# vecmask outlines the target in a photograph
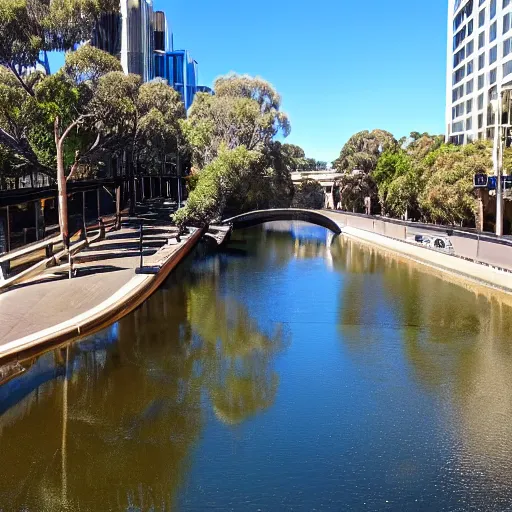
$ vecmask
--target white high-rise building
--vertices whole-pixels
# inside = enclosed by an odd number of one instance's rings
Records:
[[[446,137],[448,141],[458,144],[462,144],[478,139],[492,139],[494,135],[495,116],[490,101],[496,98],[502,87],[512,83],[512,0],[448,0],[449,7],[448,20],[448,31],[446,101]],[[508,117],[510,113],[505,113],[504,117]],[[502,121],[508,124],[508,119]]]

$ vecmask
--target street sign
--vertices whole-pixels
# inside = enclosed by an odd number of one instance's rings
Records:
[[[488,187],[488,175],[486,174],[480,173],[474,175],[474,187],[477,188],[484,188]]]
[[[503,190],[512,188],[512,176],[508,175],[509,176],[502,176],[502,180]],[[496,190],[496,186],[497,182],[496,176],[489,176],[487,182],[487,186],[488,190]]]

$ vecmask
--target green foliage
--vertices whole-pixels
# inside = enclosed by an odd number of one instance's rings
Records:
[[[215,95],[203,93],[197,94],[193,104],[190,109],[188,119],[182,123],[183,132],[191,148],[194,166],[200,169],[212,161],[217,155],[220,147],[224,144],[229,150],[243,145],[249,150],[256,150],[262,152],[280,131],[285,137],[290,131],[288,118],[280,109],[281,99],[271,84],[259,78],[232,74],[217,79],[214,84]]]
[[[214,86],[215,95],[197,94],[186,120],[181,120],[180,125],[191,153],[195,177],[189,183],[192,192],[184,212],[179,211],[175,218],[180,225],[191,222],[201,226],[227,212],[237,213],[256,208],[285,207],[291,204],[293,189],[290,173],[298,169],[304,157],[304,151],[297,146],[282,144],[273,140],[279,132],[286,136],[290,128],[286,115],[280,111],[280,97],[269,83],[259,78],[231,74],[217,79]],[[233,159],[246,154],[252,156],[246,158],[246,167],[242,173]],[[229,151],[236,151],[232,156]]]
[[[403,150],[388,150],[381,155],[376,168],[372,175],[377,184],[380,203],[383,213],[389,213],[395,216],[403,216],[405,212],[414,208],[415,195],[418,176],[414,172],[412,158]]]
[[[365,173],[370,173],[376,168],[379,157],[385,151],[397,147],[397,142],[391,133],[381,130],[374,130],[370,132],[366,130],[357,133],[350,138],[341,150],[340,155],[333,163],[333,167],[337,170],[343,172],[350,173],[355,170],[359,170]]]
[[[378,197],[382,213],[397,217],[406,216],[430,222],[474,225],[476,200],[473,188],[473,175],[479,172],[489,173],[492,168],[492,143],[479,141],[465,146],[445,145],[443,136],[432,136],[426,133],[413,132],[397,144],[389,133],[381,130],[359,132],[351,137],[340,153],[340,158],[333,164],[346,173],[334,187],[335,202],[340,202],[343,209],[356,212],[364,212],[364,196],[370,196],[374,206]],[[512,151],[505,150],[505,168],[512,165]],[[352,168],[358,168],[364,172],[349,174]]]
[[[322,186],[318,181],[311,179],[303,179],[296,187],[292,205],[293,207],[297,208],[320,209],[324,207],[325,199],[324,191]]]
[[[28,93],[12,73],[0,65],[0,141],[11,153],[10,161],[15,167],[13,173],[20,173],[22,168],[43,172],[51,177],[55,177],[56,162],[55,123],[58,122],[58,133],[62,134],[68,126],[73,125],[63,145],[65,167],[69,169],[76,164],[82,171],[74,176],[86,177],[85,170],[92,176],[103,166],[102,159],[106,156],[119,154],[127,149],[132,151],[134,158],[149,172],[154,169],[160,171],[166,154],[176,151],[182,137],[179,121],[185,117],[185,111],[179,94],[165,83],[156,81],[142,85],[140,77],[123,73],[117,59],[95,48],[86,45],[67,55],[64,67],[54,75],[37,77],[34,82],[33,95]]]
[[[476,200],[473,188],[473,177],[475,173],[489,173],[492,168],[492,150],[489,143],[477,142],[463,146],[444,145],[431,153],[425,158],[426,169],[425,173],[426,179],[425,186],[419,197],[419,203],[426,217],[433,221],[451,224],[473,224],[476,210]]]
[[[122,67],[119,60],[115,57],[88,44],[82,46],[75,51],[67,54],[63,71],[74,83],[79,84],[85,82],[90,82],[95,85],[100,78],[110,72],[123,72]]]
[[[201,175],[196,187],[191,193],[184,208],[180,209],[174,216],[174,222],[181,227],[187,225],[205,226],[214,220],[219,219],[224,211],[227,200],[232,197],[233,193],[242,181],[249,179],[250,175],[250,170],[262,156],[258,152],[248,150],[244,145],[230,150],[224,146],[219,149],[219,155],[206,167],[202,170]]]
[[[345,174],[334,184],[338,191],[339,197],[342,209],[351,212],[361,213],[365,211],[364,198],[370,196],[373,210],[378,203],[378,188],[372,176],[362,172],[352,174]]]

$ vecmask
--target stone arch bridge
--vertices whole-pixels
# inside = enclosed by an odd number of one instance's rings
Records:
[[[262,224],[266,222],[284,220],[290,221],[297,220],[304,221],[324,227],[336,234],[341,234],[343,225],[341,221],[341,216],[324,210],[301,209],[293,208],[284,208],[282,209],[277,209],[257,210],[238,215],[234,217],[223,220],[222,224],[233,226],[234,229],[239,228],[243,228]]]

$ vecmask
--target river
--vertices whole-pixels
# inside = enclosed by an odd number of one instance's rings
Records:
[[[204,511],[324,511],[512,510],[512,300],[504,295],[456,282],[422,266],[341,237],[334,238],[326,229],[306,224],[279,222],[234,232],[229,246],[217,253],[200,246],[143,306],[108,329],[61,349],[50,351],[26,363],[26,371],[0,387],[0,511]]]

